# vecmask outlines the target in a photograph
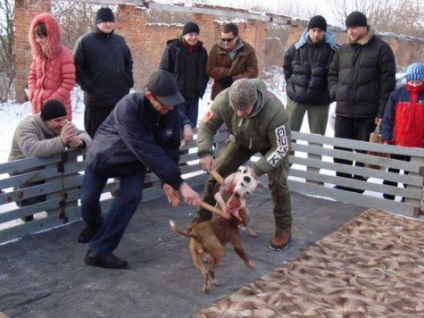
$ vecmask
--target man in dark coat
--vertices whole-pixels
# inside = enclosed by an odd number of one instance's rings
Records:
[[[395,89],[395,58],[392,50],[388,44],[376,36],[374,28],[368,25],[366,16],[362,12],[355,11],[347,16],[346,21],[348,40],[336,54],[330,66],[329,73],[329,87],[330,95],[336,102],[335,137],[365,141],[369,141],[369,136],[381,122],[390,93]],[[347,173],[337,173],[337,176],[359,179],[365,178]],[[352,165],[352,161],[335,158],[335,162]],[[361,193],[364,190],[347,188],[345,189]],[[359,161],[358,166],[364,166]]]
[[[306,111],[308,116],[309,129],[311,133],[325,135],[328,120],[329,108],[331,100],[328,89],[328,67],[339,47],[332,32],[327,30],[327,23],[324,17],[320,15],[316,15],[309,20],[307,28],[303,33],[299,41],[292,45],[285,53],[283,67],[286,84],[287,100],[287,109],[289,114],[291,131],[300,131]],[[308,158],[321,160],[321,156],[313,154],[308,154]],[[319,168],[308,167],[307,171],[319,172]]]
[[[85,129],[92,138],[97,129],[111,112],[119,100],[127,94],[134,85],[133,74],[133,62],[130,50],[123,37],[114,32],[115,22],[115,18],[110,8],[100,8],[96,14],[96,30],[87,33],[78,39],[73,50],[76,70],[76,80],[84,92],[84,98],[85,108],[84,121]]]
[[[167,41],[167,46],[163,54],[159,69],[165,70],[173,74],[179,86],[180,92],[186,101],[178,107],[179,111],[185,114],[195,127],[197,124],[199,103],[199,99],[203,97],[209,78],[206,73],[207,52],[199,38],[200,28],[196,23],[190,21],[184,25],[181,37]]]
[[[87,226],[80,234],[78,240],[81,243],[91,242],[84,262],[88,265],[110,268],[124,268],[128,265],[127,261],[115,256],[112,252],[116,249],[129,222],[142,198],[142,191],[147,167],[160,178],[163,184],[169,184],[175,192],[179,190],[185,201],[192,206],[200,207],[200,197],[181,177],[181,173],[178,167],[179,149],[181,139],[180,128],[182,120],[190,121],[174,107],[181,104],[184,100],[172,75],[168,72],[161,70],[153,74],[148,82],[146,91],[129,94],[122,99],[100,127],[86,155],[87,164],[81,189],[81,204],[82,216]],[[99,201],[100,196],[109,177],[115,177],[120,179],[120,188],[115,197],[107,214],[103,218]]]
[[[288,98],[287,107],[289,113],[291,129],[293,131],[300,131],[305,113],[307,112],[310,132],[322,135],[325,135],[328,118],[329,107],[331,100],[329,94],[327,77],[329,65],[335,53],[339,48],[335,40],[333,33],[327,30],[327,23],[324,17],[318,15],[310,18],[307,28],[303,33],[299,41],[292,45],[285,54],[283,66],[286,83],[286,89]]]

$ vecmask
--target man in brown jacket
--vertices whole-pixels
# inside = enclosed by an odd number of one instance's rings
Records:
[[[213,101],[218,93],[232,85],[233,81],[243,78],[256,78],[258,75],[258,62],[254,48],[248,43],[242,40],[239,36],[238,27],[232,23],[224,24],[220,40],[212,46],[210,53],[209,52],[206,68],[207,75],[215,80],[212,89],[211,98]]]

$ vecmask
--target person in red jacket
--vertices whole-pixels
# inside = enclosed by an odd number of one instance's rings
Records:
[[[61,45],[61,39],[62,29],[58,22],[53,16],[48,13],[43,13],[36,16],[31,23],[29,33],[29,41],[32,51],[32,61],[29,74],[28,88],[29,88],[28,96],[32,106],[32,113],[35,114],[39,113],[43,104],[50,99],[54,99],[64,103],[66,110],[66,117],[70,122],[72,119],[72,110],[70,97],[70,93],[75,84],[75,69],[73,56],[71,51],[67,48]]]
[[[413,147],[422,148],[424,139],[424,63],[414,63],[408,66],[405,77],[407,81],[406,84],[393,91],[390,96],[385,109],[382,125],[382,140],[384,144],[390,144],[405,147]],[[392,154],[390,158],[407,161],[410,161],[410,156],[398,155]],[[397,186],[397,182],[384,180],[382,184],[393,186]],[[383,194],[383,198],[394,200],[395,196],[391,194]],[[389,168],[390,172],[399,173],[399,169]]]

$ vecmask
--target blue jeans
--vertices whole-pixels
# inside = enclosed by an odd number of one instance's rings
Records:
[[[193,127],[197,126],[198,113],[199,103],[199,97],[195,97],[194,98],[190,98],[190,99],[186,98],[184,103],[178,105],[177,109],[182,113],[185,114],[192,123]]]
[[[191,122],[193,126],[193,128],[197,126],[198,113],[199,103],[199,97],[195,97],[190,99],[185,99],[184,103],[178,105],[177,109],[182,113],[186,115],[187,117]],[[181,154],[187,154],[189,150],[184,150],[179,153]]]
[[[142,190],[144,182],[145,170],[139,172],[127,177],[120,178],[120,188],[111,205],[107,213],[103,218],[99,200],[108,178],[97,174],[88,168],[86,168],[81,190],[81,206],[82,216],[87,226],[91,228],[99,228],[98,232],[90,242],[89,250],[101,254],[109,254],[117,248],[126,228],[137,208],[142,198]]]

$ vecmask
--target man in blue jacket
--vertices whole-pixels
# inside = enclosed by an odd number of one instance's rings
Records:
[[[183,121],[190,123],[187,118],[174,107],[185,100],[179,92],[177,83],[169,72],[161,70],[154,73],[149,79],[146,91],[129,94],[122,99],[100,127],[91,145],[86,154],[86,161],[87,165],[81,190],[81,202],[82,216],[87,226],[79,235],[78,241],[82,243],[91,242],[85,259],[87,265],[97,266],[107,268],[124,268],[128,265],[127,261],[116,256],[112,253],[117,247],[131,218],[142,198],[142,191],[146,169],[150,169],[161,179],[162,183],[170,185],[174,190],[180,192],[186,203],[196,207],[200,206],[200,197],[181,177],[181,173],[178,167],[179,149],[181,139],[180,128]],[[103,219],[99,199],[108,178],[120,178],[120,188],[115,197],[107,214]]]

